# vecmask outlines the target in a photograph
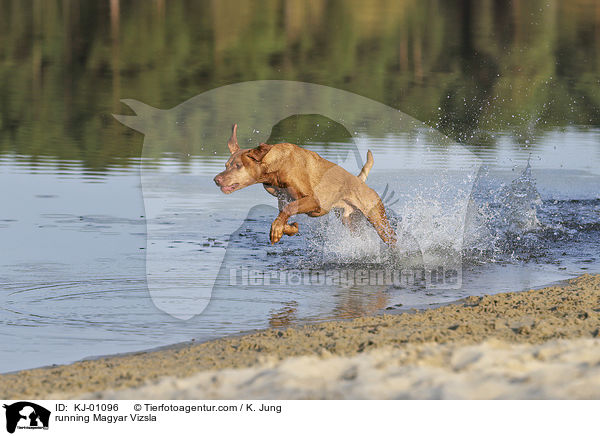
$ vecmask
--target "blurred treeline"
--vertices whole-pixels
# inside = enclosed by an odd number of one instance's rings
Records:
[[[494,146],[497,131],[512,135],[516,145],[530,143],[543,130],[571,125],[596,127],[600,122],[600,2],[593,0],[269,0],[246,1],[222,0],[0,0],[0,153],[12,152],[35,157],[48,156],[82,161],[87,167],[100,169],[115,164],[115,158],[139,155],[142,138],[113,119],[111,113],[130,113],[118,100],[129,97],[166,110],[206,90],[235,82],[262,79],[280,79],[306,81],[341,88],[391,105],[437,128],[454,139],[477,146]]]

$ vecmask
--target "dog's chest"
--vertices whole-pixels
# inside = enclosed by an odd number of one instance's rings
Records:
[[[287,188],[283,188],[271,185],[265,184],[264,185],[265,189],[272,195],[276,197],[280,200],[288,202],[295,200],[295,199]]]

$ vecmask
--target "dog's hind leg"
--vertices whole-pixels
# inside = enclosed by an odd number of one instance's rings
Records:
[[[389,246],[395,246],[397,241],[397,236],[387,217],[383,203],[375,191],[371,191],[372,193],[369,197],[369,201],[363,201],[362,204],[361,211],[373,226],[382,240]]]

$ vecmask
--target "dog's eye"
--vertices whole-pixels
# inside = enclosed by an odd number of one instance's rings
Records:
[[[236,169],[239,169],[243,166],[241,164],[236,164]]]

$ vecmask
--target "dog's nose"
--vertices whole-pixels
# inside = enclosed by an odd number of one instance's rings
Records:
[[[222,176],[218,175],[216,176],[215,176],[213,180],[214,180],[214,182],[218,185],[220,185],[222,180]]]

